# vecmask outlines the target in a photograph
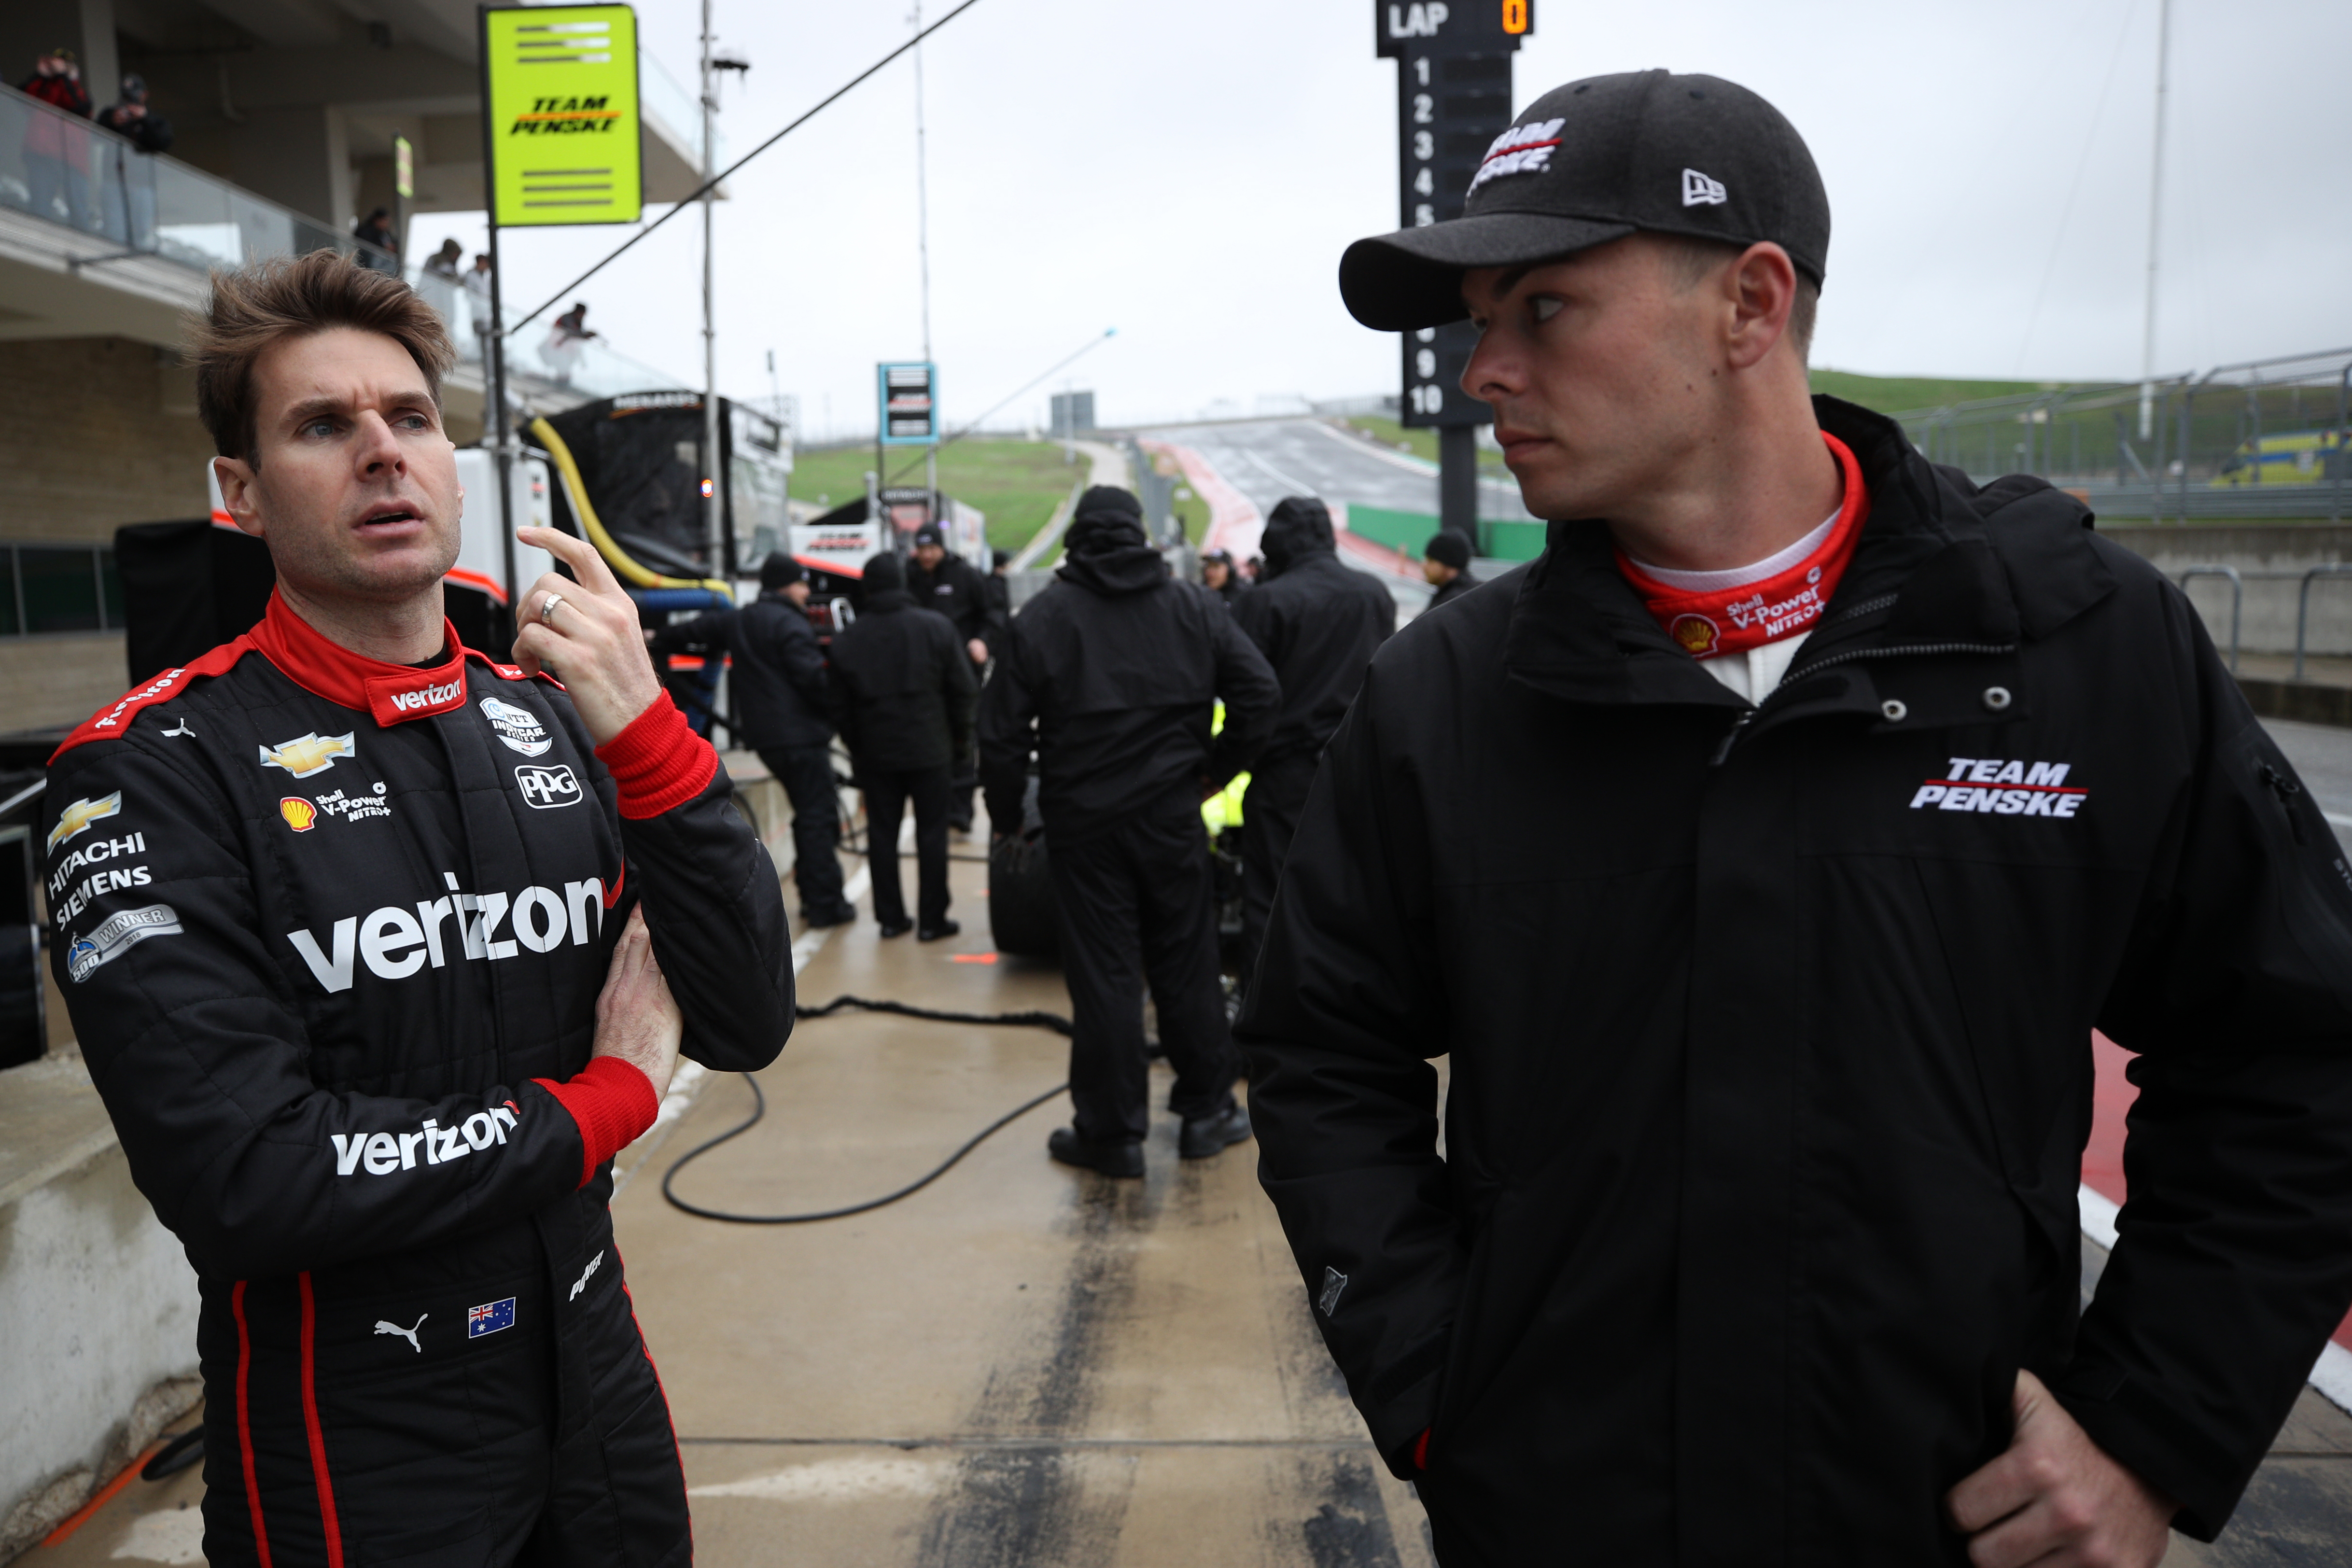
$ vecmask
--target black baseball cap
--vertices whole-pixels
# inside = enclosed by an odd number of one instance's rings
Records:
[[[1778,242],[1817,287],[1824,279],[1831,219],[1825,189],[1809,150],[1792,124],[1761,96],[1720,78],[1654,70],[1591,78],[1558,88],[1535,100],[1491,147],[1472,183],[1462,218],[1356,241],[1342,257],[1339,279],[1346,306],[1361,324],[1381,331],[1412,331],[1465,319],[1460,280],[1470,268],[1551,261],[1641,230],[1737,243]]]
[[[943,535],[939,528],[933,525],[926,524],[919,529],[913,536],[912,546],[918,548],[928,546],[944,546]]]

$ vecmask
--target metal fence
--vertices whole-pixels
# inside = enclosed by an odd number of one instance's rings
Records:
[[[2143,391],[2138,383],[2084,384],[1894,415],[1930,459],[1961,468],[1980,483],[2008,474],[2032,474],[2083,493],[2102,517],[2179,521],[2210,518],[2344,519],[2352,487],[2346,437],[2352,420],[2352,349],[2339,349],[2170,375],[2154,385],[2150,434],[2139,435]]]

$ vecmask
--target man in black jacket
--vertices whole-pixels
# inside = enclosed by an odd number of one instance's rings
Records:
[[[951,763],[971,748],[977,683],[971,662],[947,617],[921,607],[906,590],[903,563],[896,554],[883,553],[866,563],[857,619],[831,644],[834,713],[866,798],[868,854],[875,913],[885,938],[916,929],[920,942],[957,935],[961,925],[948,918],[949,795]],[[908,921],[898,869],[897,838],[903,811],[911,799],[915,815],[919,875],[918,925]]]
[[[730,806],[727,773],[658,686],[629,599],[590,546],[548,529],[524,531],[576,575],[547,574],[521,596],[516,666],[461,647],[441,610],[441,578],[458,555],[459,486],[436,395],[453,355],[441,318],[401,283],[323,251],[216,278],[197,346],[197,395],[229,516],[269,546],[278,586],[259,626],[94,715],[52,757],[45,813],[53,972],[140,1188],[185,1247],[203,1293],[197,1345],[206,1387],[204,1557],[214,1564],[401,1561],[677,1564],[691,1552],[686,1491],[665,1402],[631,1311],[608,1210],[613,1155],[652,1124],[680,1047],[714,1068],[751,1070],[774,1059],[794,1016],[788,942],[773,866]]]
[[[995,590],[1006,586],[992,574],[983,574],[971,563],[946,551],[943,533],[934,525],[917,530],[907,563],[907,589],[917,604],[946,616],[955,626],[976,671],[987,666],[997,632],[1003,623]],[[973,797],[978,784],[976,756],[960,752],[953,763],[949,825],[958,832],[969,833],[973,821]]]
[[[1727,81],[1654,72],[1594,79],[1538,98],[1483,166],[1463,220],[1358,243],[1340,269],[1350,311],[1383,331],[1472,318],[1483,331],[1463,384],[1486,403],[1530,510],[1552,521],[1545,552],[1384,647],[1329,751],[1290,860],[1244,1017],[1265,1185],[1281,1214],[1320,1327],[1381,1450],[1419,1487],[1447,1568],[1582,1557],[1622,1564],[2156,1563],[2173,1527],[2210,1540],[2226,1521],[2352,1293],[2352,879],[2326,823],[2240,696],[2181,593],[2039,479],[1974,483],[1924,460],[1893,422],[1808,391],[1803,352],[1828,248],[1828,203],[1802,140],[1767,103]],[[2096,1027],[2138,1056],[2119,1243],[2078,1322],[2078,1188]],[[1437,1153],[1436,1057],[1450,1057],[1444,1157]]]
[[[1434,610],[1469,592],[1479,584],[1469,570],[1472,554],[1469,539],[1459,532],[1448,529],[1433,536],[1425,545],[1423,567],[1424,578],[1436,589],[1425,610]]]
[[[839,826],[838,800],[833,768],[826,659],[804,608],[810,593],[805,571],[789,552],[772,552],[761,567],[761,595],[750,605],[717,609],[662,629],[649,640],[656,660],[681,650],[729,655],[730,688],[740,730],[737,743],[752,750],[786,792],[793,809],[794,869],[802,919],[810,927],[831,927],[854,921],[855,911],[843,896],[844,881],[836,849]]]
[[[1070,1074],[1075,1122],[1049,1138],[1054,1158],[1117,1176],[1140,1176],[1150,1107],[1140,1005],[1147,980],[1169,1061],[1178,1074],[1170,1106],[1181,1118],[1180,1153],[1202,1159],[1249,1136],[1248,1118],[1231,1094],[1236,1066],[1219,986],[1212,871],[1199,805],[1244,768],[1265,739],[1280,694],[1270,669],[1211,595],[1173,580],[1143,533],[1141,504],[1130,491],[1098,485],[1084,493],[1074,513],[1057,580],[1028,603],[1006,632],[1006,652],[983,696],[981,731],[988,809],[996,836],[1019,831],[1030,758],[1034,752],[1075,1024]],[[1226,705],[1223,730],[1212,738],[1213,703]]]
[[[1262,540],[1266,573],[1257,587],[1229,601],[1239,626],[1264,653],[1281,684],[1284,704],[1271,739],[1253,768],[1244,804],[1244,963],[1254,966],[1276,890],[1321,752],[1352,700],[1374,652],[1395,630],[1396,603],[1381,583],[1339,562],[1328,510],[1319,500],[1294,496],[1277,503],[1267,519]]]

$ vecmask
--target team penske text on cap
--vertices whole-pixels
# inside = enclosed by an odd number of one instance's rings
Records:
[[[1793,126],[1766,100],[1741,86],[1707,75],[1675,75],[1662,69],[1591,78],[1560,87],[1535,100],[1491,146],[1472,181],[1462,218],[1357,241],[1341,258],[1339,282],[1348,309],[1362,324],[1381,331],[1411,331],[1461,320],[1468,313],[1460,298],[1462,274],[1472,268],[1517,266],[1554,259],[1643,230],[1714,239],[1743,246],[1776,241],[1817,286],[1824,278],[1830,230],[1827,196],[1811,155]]]

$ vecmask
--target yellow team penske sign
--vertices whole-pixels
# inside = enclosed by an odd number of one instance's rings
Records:
[[[614,4],[482,9],[494,224],[509,226],[635,222],[642,205],[640,124],[635,19],[630,5]]]

